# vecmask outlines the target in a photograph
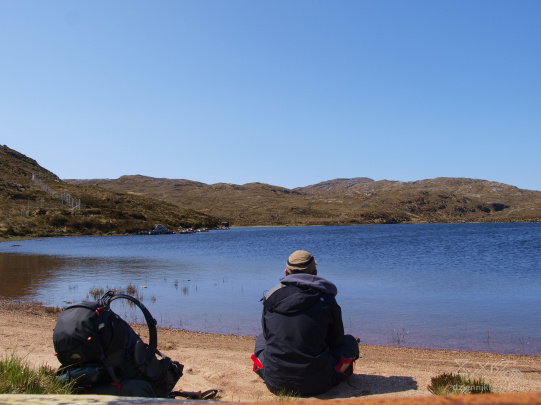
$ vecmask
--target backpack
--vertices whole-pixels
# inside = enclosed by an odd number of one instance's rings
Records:
[[[170,397],[175,395],[171,391],[182,375],[183,365],[161,354],[157,349],[157,338],[156,321],[145,306],[137,299],[129,295],[109,291],[96,302],[84,302],[67,307],[58,317],[53,334],[53,342],[57,357],[61,365],[57,373],[60,379],[74,384],[74,392],[79,393],[103,394],[145,397]],[[149,344],[144,343],[126,321],[119,317],[110,307],[111,302],[120,298],[131,301],[143,312],[149,331]]]

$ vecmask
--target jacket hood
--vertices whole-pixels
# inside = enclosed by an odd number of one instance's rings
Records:
[[[288,276],[281,280],[281,283],[268,293],[265,298],[264,306],[270,311],[285,314],[292,314],[307,310],[313,306],[316,302],[325,300],[320,293],[328,294],[334,297],[337,293],[337,289],[335,285],[327,280],[310,274],[299,273]],[[276,297],[274,294],[278,289],[292,285],[304,288],[303,290],[296,292],[281,299]]]
[[[296,285],[300,287],[308,287],[313,288],[322,292],[328,294],[335,296],[337,295],[337,287],[331,282],[323,278],[310,274],[300,273],[289,275],[281,280],[281,283],[285,285]]]

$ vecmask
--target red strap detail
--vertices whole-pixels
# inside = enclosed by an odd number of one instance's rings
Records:
[[[122,385],[120,383],[116,383],[114,382],[112,383],[111,384],[111,385],[116,386],[118,389],[118,396],[121,396],[121,391]]]
[[[99,312],[104,309],[106,308],[104,307],[100,307],[95,310],[95,315],[98,316],[99,316]]]
[[[263,368],[263,364],[260,361],[255,355],[256,354],[252,354],[251,357],[254,363],[253,367],[253,371],[256,371]]]
[[[348,377],[352,375],[353,373],[353,360],[355,359],[347,359],[343,357],[342,357],[339,363],[335,368],[336,371],[341,373]],[[348,369],[351,364],[351,374],[347,374],[344,372]]]

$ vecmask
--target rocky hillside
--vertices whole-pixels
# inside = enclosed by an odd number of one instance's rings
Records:
[[[6,146],[0,146],[0,237],[17,236],[34,236],[114,234],[132,233],[153,229],[158,223],[176,230],[179,226],[190,227],[215,227],[221,222],[218,218],[186,208],[182,208],[175,204],[140,195],[128,194],[92,185],[75,185],[62,181],[53,173],[42,167],[34,160]]]
[[[93,185],[133,195],[146,196],[155,198],[229,220],[232,225],[242,226],[255,225],[315,225],[450,222],[522,222],[541,221],[541,192],[519,189],[509,185],[489,181],[464,178],[440,178],[410,182],[388,181],[374,181],[368,178],[336,179],[305,187],[293,189],[258,183],[240,185],[221,183],[211,185],[193,181],[135,176],[121,176],[117,179],[67,180],[70,184]]]

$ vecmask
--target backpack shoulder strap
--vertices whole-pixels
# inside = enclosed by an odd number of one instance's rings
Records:
[[[156,326],[157,322],[152,316],[149,311],[140,301],[133,297],[127,294],[115,293],[112,291],[108,291],[100,300],[103,306],[109,307],[112,301],[121,298],[126,299],[132,302],[139,307],[143,314],[145,318],[146,323],[149,330],[149,347],[153,350],[149,350],[150,354],[157,350],[157,331]]]

